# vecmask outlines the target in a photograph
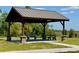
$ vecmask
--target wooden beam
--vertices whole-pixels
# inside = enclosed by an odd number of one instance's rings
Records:
[[[10,29],[11,22],[9,22],[8,25],[8,30],[7,41],[11,41]]]

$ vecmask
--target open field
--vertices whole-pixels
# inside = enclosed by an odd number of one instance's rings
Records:
[[[63,43],[75,45],[79,45],[79,38],[68,38],[68,39],[63,41],[63,42],[61,40],[57,40],[57,42]]]

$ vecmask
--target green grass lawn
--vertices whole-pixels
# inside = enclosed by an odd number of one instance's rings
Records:
[[[45,49],[58,48],[66,48],[66,46],[57,45],[53,44],[45,43],[40,42],[36,43],[27,43],[25,44],[13,42],[8,42],[2,39],[0,39],[0,52],[3,51],[11,51],[24,50],[28,50],[41,49]]]
[[[57,40],[57,42],[69,44],[78,45],[79,45],[79,38],[68,38],[68,39],[63,41],[63,42],[61,40]]]

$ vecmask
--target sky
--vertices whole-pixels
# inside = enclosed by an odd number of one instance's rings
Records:
[[[35,9],[47,10],[52,11],[56,11],[60,13],[69,19],[69,21],[65,23],[65,26],[66,30],[74,29],[75,30],[79,31],[79,6],[30,6]],[[51,22],[53,23],[49,23],[50,27],[51,28],[59,30],[62,30],[62,26],[60,22]],[[11,6],[0,6],[0,9],[3,11],[9,12],[11,8]]]

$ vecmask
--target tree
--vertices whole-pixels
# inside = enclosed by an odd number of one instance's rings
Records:
[[[25,23],[24,30],[25,35],[28,35],[32,33],[32,28],[31,24],[27,23]]]
[[[31,24],[32,28],[32,32],[38,35],[41,35],[43,30],[42,31],[43,28],[41,24],[42,23],[33,23]]]
[[[48,29],[47,31],[47,35],[50,35],[55,34],[53,30],[52,29]]]
[[[1,10],[0,22],[0,34],[3,35],[7,35],[7,30],[8,26],[7,28],[7,22],[5,22],[5,20],[8,14],[7,12],[2,12]]]
[[[29,6],[25,6],[25,8],[32,8]]]
[[[69,38],[75,37],[74,36],[74,30],[72,29],[70,29],[69,34]]]
[[[13,23],[11,26],[11,36],[20,36],[21,32],[21,24],[19,23]]]

